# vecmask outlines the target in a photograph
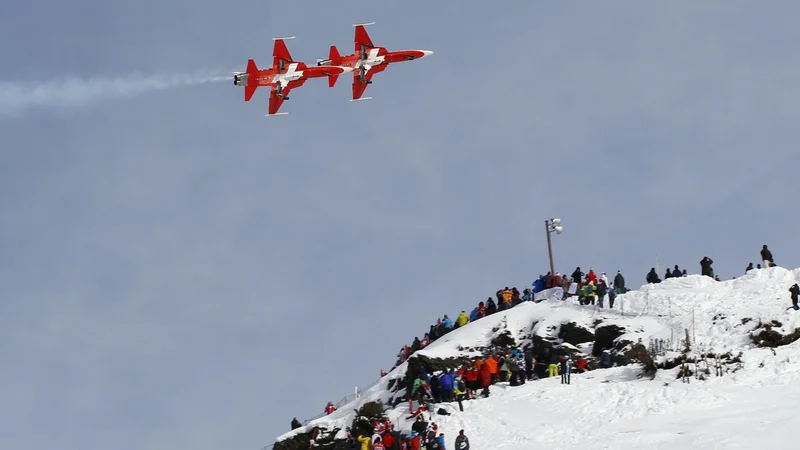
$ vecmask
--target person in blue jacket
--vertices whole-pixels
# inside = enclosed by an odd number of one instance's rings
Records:
[[[442,450],[446,450],[445,443],[444,433],[440,433],[436,440],[439,445],[439,448]]]
[[[442,395],[442,399],[447,402],[452,401],[453,397],[453,393],[454,375],[452,369],[449,371],[444,373],[439,379],[441,386]]]
[[[449,318],[447,314],[445,314],[443,319],[442,321],[442,325],[448,330],[453,328],[453,321]]]
[[[545,289],[544,288],[544,281],[543,276],[539,275],[541,276],[533,283],[532,284],[533,288],[533,292],[536,293],[540,292]]]
[[[475,307],[470,314],[469,318],[470,320],[470,322],[476,321],[478,318],[478,307]]]

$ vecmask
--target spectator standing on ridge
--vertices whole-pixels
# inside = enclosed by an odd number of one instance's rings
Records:
[[[465,325],[469,322],[469,318],[465,311],[463,309],[457,318],[456,323],[456,327],[461,327]]]
[[[714,274],[712,268],[713,260],[706,256],[700,261],[701,269],[701,275],[709,277],[714,278]]]
[[[301,427],[302,425],[298,420],[295,416],[291,422],[291,429],[293,430]]]
[[[624,278],[619,269],[614,279],[614,287],[616,294],[622,294],[626,291]]]
[[[336,407],[333,403],[329,401],[326,406],[325,409],[326,414],[329,415],[335,411],[336,411],[337,408]]]
[[[486,315],[489,315],[493,314],[497,312],[497,306],[493,299],[489,296],[486,303]]]
[[[582,282],[584,273],[580,270],[580,267],[577,267],[575,271],[573,272],[572,276],[572,280],[574,283],[579,284]]]
[[[793,304],[793,308],[796,310],[800,309],[800,307],[798,307],[798,298],[800,295],[800,286],[796,283],[790,287],[789,291],[791,294],[791,299]]]
[[[653,284],[660,283],[661,281],[658,276],[655,270],[655,268],[651,268],[651,271],[647,274],[646,279],[647,283],[649,284]]]
[[[610,287],[611,285],[609,282],[608,276],[607,276],[606,272],[602,272],[601,275],[600,279],[603,281],[606,286],[606,287]]]
[[[665,273],[664,278],[665,280],[671,278],[672,278],[672,273],[669,268],[667,268]]]
[[[603,308],[604,306],[604,301],[608,290],[605,281],[601,279],[597,285],[597,290],[596,288],[598,307]]]
[[[614,303],[617,293],[616,289],[610,289],[609,291],[608,289],[609,304],[609,308],[613,309]]]
[[[593,269],[594,268],[590,268],[590,270],[588,274],[586,276],[586,280],[590,282],[596,283],[598,279],[596,274]]]
[[[671,275],[674,278],[679,278],[683,275],[678,265],[675,265]]]
[[[754,269],[753,264],[754,263],[750,262],[745,271],[745,273],[748,273],[749,271]]]
[[[767,245],[763,245],[762,249],[760,253],[762,259],[763,265],[766,268],[774,267],[775,266],[774,262],[773,257],[770,250],[768,250]]]
[[[456,450],[469,450],[470,448],[468,437],[464,434],[464,430],[462,429],[457,437],[455,441],[455,445],[454,446]]]

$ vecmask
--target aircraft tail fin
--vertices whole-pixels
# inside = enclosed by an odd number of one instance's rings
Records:
[[[250,83],[249,82],[244,86],[245,102],[250,101],[254,94],[258,86],[256,82]],[[254,60],[250,59],[247,64],[246,73],[248,77],[254,77],[257,75],[258,69],[256,64]]]
[[[341,58],[341,56],[336,46],[332,45],[330,48],[329,57],[330,60],[332,65],[338,65],[338,63]]]

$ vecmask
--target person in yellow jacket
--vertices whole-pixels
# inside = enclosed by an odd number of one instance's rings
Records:
[[[466,312],[462,310],[458,317],[456,322],[459,327],[466,325],[469,321],[469,317]]]
[[[360,450],[371,450],[371,437],[367,436],[363,436],[359,435],[357,439],[361,444]]]

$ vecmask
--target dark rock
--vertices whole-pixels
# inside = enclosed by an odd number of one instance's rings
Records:
[[[616,340],[626,332],[625,329],[616,325],[606,325],[595,329],[595,339],[592,351],[593,356],[598,357],[601,355],[603,350],[614,348]]]
[[[338,428],[329,429],[321,427],[315,427],[312,431],[296,435],[292,438],[281,441],[275,442],[273,450],[306,450],[310,447],[312,439],[315,441],[315,448],[326,449],[332,449],[345,448],[340,444],[344,444],[343,440],[336,440],[335,436],[341,430]]]
[[[364,435],[368,436],[372,436],[374,428],[373,427],[373,422],[377,420],[386,420],[384,405],[379,402],[367,402],[357,412],[357,414],[350,428],[351,432],[354,436]]]
[[[593,341],[595,336],[591,331],[584,327],[573,322],[569,322],[561,325],[558,337],[565,342],[576,346],[582,343]]]
[[[509,331],[506,330],[493,338],[491,341],[491,345],[497,347],[511,347],[516,345],[516,341]]]
[[[759,347],[772,348],[789,344],[799,339],[800,339],[800,328],[794,330],[791,334],[784,335],[772,327],[780,327],[781,323],[774,320],[769,323],[759,323],[750,334],[751,340]]]

